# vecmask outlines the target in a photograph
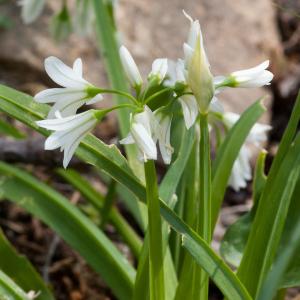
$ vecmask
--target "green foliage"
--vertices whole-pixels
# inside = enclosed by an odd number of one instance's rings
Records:
[[[0,270],[8,276],[13,279],[14,283],[27,292],[32,291],[39,292],[39,296],[35,299],[40,300],[54,300],[54,298],[40,276],[25,256],[19,255],[6,238],[0,229]],[[26,276],[23,275],[26,274]]]

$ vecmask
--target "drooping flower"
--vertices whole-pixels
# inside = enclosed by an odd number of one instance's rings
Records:
[[[170,143],[170,134],[172,119],[172,115],[168,114],[166,114],[160,111],[156,111],[155,114],[158,124],[157,131],[157,135],[159,146],[160,151],[162,156],[162,158],[165,164],[170,164],[174,150]]]
[[[20,4],[22,8],[21,13],[22,18],[25,24],[29,24],[35,21],[41,14],[45,5],[46,1],[44,0],[23,0],[19,1],[19,5]]]
[[[159,85],[162,81],[163,81],[167,73],[168,69],[168,60],[165,58],[158,58],[160,59],[155,59],[152,64],[152,69],[148,76],[149,80],[156,79],[157,79]]]
[[[145,162],[150,159],[151,160],[157,160],[157,151],[156,147],[157,137],[157,127],[158,125],[154,115],[150,108],[146,105],[143,112],[137,113],[131,116],[131,125],[130,132],[127,137],[120,141],[121,144],[136,144],[138,148],[139,152],[139,159]]]
[[[76,149],[82,140],[95,126],[99,120],[99,114],[94,110],[88,110],[88,111],[72,116],[67,117],[63,118],[57,111],[56,115],[57,119],[52,119],[37,121],[36,124],[41,127],[50,130],[55,131],[45,140],[45,150],[52,150],[60,148],[64,153],[63,165],[65,169],[68,165]]]
[[[214,82],[217,88],[221,89],[225,87],[237,87],[246,88],[261,87],[265,85],[269,85],[274,75],[270,71],[266,70],[270,64],[268,60],[252,68],[233,72],[227,76],[217,76],[214,78]]]
[[[132,87],[136,88],[140,88],[141,84],[142,86],[143,81],[137,66],[133,58],[128,50],[125,46],[121,46],[119,50],[120,59],[127,77]]]
[[[102,100],[103,99],[102,95],[98,93],[92,84],[91,84],[83,78],[82,66],[82,62],[80,58],[76,59],[72,68],[64,64],[62,61],[55,57],[52,56],[45,59],[45,69],[50,78],[63,88],[51,88],[40,92],[34,97],[37,102],[42,103],[55,103],[48,114],[48,118],[55,118],[55,111],[60,111],[61,115],[64,117],[70,116],[75,114],[79,107],[85,104],[92,104]]]
[[[261,147],[261,144],[267,140],[267,131],[271,130],[271,126],[264,124],[256,123],[252,128],[244,144],[241,149],[239,154],[234,164],[228,185],[230,185],[233,189],[237,191],[241,188],[246,187],[247,181],[252,179],[250,160],[251,160],[251,155],[250,151],[247,147],[247,145],[253,145],[257,147]],[[226,112],[223,116],[223,121],[226,127],[229,129],[240,119],[240,115],[230,112]]]
[[[199,22],[198,20],[194,21],[190,16],[185,13],[185,16],[190,20],[191,24],[190,30],[188,38],[187,43],[184,43],[184,56],[185,74],[186,80],[196,99],[198,104],[199,110],[202,113],[208,113],[209,105],[214,95],[214,90],[213,77],[210,71],[210,65],[207,58],[203,43],[203,39]]]

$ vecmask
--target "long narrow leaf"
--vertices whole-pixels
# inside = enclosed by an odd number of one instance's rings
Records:
[[[16,284],[25,291],[28,292],[31,290],[33,290],[39,293],[39,296],[35,299],[40,300],[54,300],[54,298],[40,276],[30,263],[28,259],[24,256],[19,255],[9,242],[5,237],[1,229],[0,231],[0,270],[4,272],[8,276],[13,279]]]
[[[0,299],[11,300],[29,300],[29,298],[25,292],[25,291],[20,288],[12,279],[3,272],[0,269]]]
[[[27,173],[0,161],[0,172],[3,176],[0,187],[0,193],[12,201],[18,204],[50,226],[68,243],[82,255],[86,260],[102,277],[120,299],[130,299],[131,297],[135,271],[107,237],[88,219],[64,197],[43,183],[39,181]]]
[[[229,132],[219,149],[215,160],[213,164],[212,173],[212,229],[214,228],[224,196],[229,178],[231,173],[232,168],[241,148],[245,141],[251,129],[265,110],[261,100],[258,100],[243,113],[238,121],[232,128]]]
[[[272,178],[272,191],[266,195],[265,191],[270,177],[268,177],[267,183],[260,200],[258,206],[250,233],[238,273],[239,277],[245,284],[253,296],[257,295],[264,279],[271,266],[280,241],[281,236],[284,226],[291,198],[299,174],[300,162],[300,136],[298,136],[294,144],[286,155],[275,177]]]

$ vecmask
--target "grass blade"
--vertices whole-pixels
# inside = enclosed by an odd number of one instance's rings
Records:
[[[8,276],[13,279],[16,284],[25,291],[35,290],[34,291],[39,292],[39,296],[35,299],[40,300],[54,300],[54,298],[40,276],[25,256],[19,255],[6,238],[1,229],[0,232],[0,270]],[[26,276],[23,275],[26,274]]]
[[[131,299],[134,279],[135,275],[135,271],[107,237],[98,228],[64,197],[45,184],[23,171],[0,161],[0,173],[3,175],[0,187],[0,192],[8,199],[18,204],[41,220],[56,231],[62,238],[83,256],[86,260],[101,276],[119,299]]]
[[[246,139],[251,129],[266,109],[263,105],[261,100],[259,100],[252,105],[243,113],[238,121],[232,128],[227,135],[225,139],[218,150],[217,155],[212,167],[212,231],[219,215],[219,212],[226,189],[233,165],[238,155],[240,150]]]

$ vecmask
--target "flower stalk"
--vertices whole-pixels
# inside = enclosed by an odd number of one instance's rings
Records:
[[[200,126],[200,142],[199,146],[200,150],[199,165],[199,176],[200,174],[199,183],[199,201],[198,226],[198,233],[209,245],[211,240],[211,171],[210,148],[210,143],[208,121],[208,114],[200,114],[199,122]],[[199,274],[200,278],[196,283],[198,285],[200,284],[200,299],[208,299],[208,289],[209,277],[205,271],[201,269]]]
[[[163,261],[162,236],[160,209],[159,202],[157,181],[156,170],[155,165],[153,160],[148,160],[144,165],[146,184],[147,201],[148,209],[148,220],[149,242],[149,248],[150,290],[150,300],[163,300],[165,295],[164,286]]]

